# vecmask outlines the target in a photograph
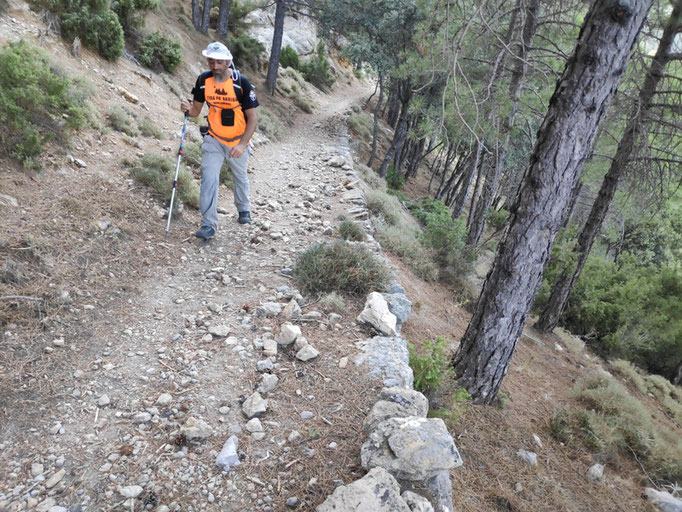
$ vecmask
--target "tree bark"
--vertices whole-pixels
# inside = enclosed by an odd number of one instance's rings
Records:
[[[473,176],[478,168],[483,148],[483,142],[480,138],[477,142],[476,149],[473,155],[473,160],[465,175],[462,177],[461,184],[458,189],[458,192],[452,203],[452,219],[456,219],[462,212],[465,206]]]
[[[503,119],[500,131],[503,141],[502,145],[496,145],[495,156],[495,161],[490,173],[486,177],[483,194],[471,219],[467,240],[468,245],[475,247],[480,240],[485,224],[485,219],[495,197],[506,162],[506,157],[509,147],[511,132],[517,112],[524,78],[527,70],[527,58],[537,28],[540,11],[540,0],[535,0],[525,9],[525,17],[521,37],[509,88],[509,95],[512,103],[510,113]]]
[[[219,14],[217,32],[222,39],[224,39],[227,37],[228,29],[230,8],[230,4],[229,0],[220,0],[219,9]]]
[[[277,0],[275,16],[273,38],[266,80],[266,86],[271,95],[274,95],[279,65],[283,32],[286,3],[287,0]]]
[[[644,121],[659,83],[663,77],[675,36],[682,25],[682,0],[677,0],[672,13],[665,28],[656,53],[647,72],[637,99],[634,104],[616,152],[584,227],[579,236],[574,252],[576,259],[575,266],[562,274],[554,285],[552,293],[535,326],[538,329],[544,332],[551,332],[556,327],[568,301],[571,292],[584,267],[595,239],[600,230],[618,186],[619,181],[627,168],[628,163],[642,134]]]
[[[199,30],[201,26],[200,4],[200,0],[192,0],[192,22],[196,30]]]
[[[373,127],[371,149],[370,155],[367,164],[370,168],[374,160],[376,154],[377,138],[378,133],[379,111],[381,107],[383,100],[384,91],[383,80],[383,76],[380,72],[379,77],[379,97],[373,113]]]
[[[467,226],[470,226],[481,198],[481,191],[483,187],[484,178],[483,177],[485,173],[484,170],[486,167],[486,160],[487,154],[482,154],[479,162],[479,166],[476,175],[476,180],[473,193],[470,204],[469,214],[467,220]]]
[[[203,6],[202,19],[201,29],[201,33],[207,34],[209,26],[210,18],[210,13],[212,1],[210,0],[204,0]]]
[[[574,51],[568,61],[551,99],[521,187],[510,215],[510,222],[484,285],[468,328],[452,361],[460,385],[468,390],[475,403],[490,403],[496,396],[509,365],[558,230],[562,223],[572,190],[578,179],[582,167],[591,150],[597,128],[626,66],[637,35],[640,31],[653,0],[600,0],[595,2],[587,14]]]
[[[402,147],[402,145],[407,134],[407,130],[409,121],[409,105],[412,97],[411,84],[409,79],[399,80],[396,92],[400,103],[400,114],[398,120],[398,124],[391,144],[383,160],[379,171],[379,175],[384,178],[386,177],[390,161]]]

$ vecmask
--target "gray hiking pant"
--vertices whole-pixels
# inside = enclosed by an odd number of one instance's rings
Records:
[[[231,148],[223,144],[210,135],[206,135],[202,144],[202,168],[200,196],[201,225],[216,229],[218,221],[217,212],[220,170],[226,158],[234,179],[234,202],[239,212],[250,210],[249,198],[250,186],[247,174],[249,152],[248,148],[240,158],[233,158],[227,157]]]

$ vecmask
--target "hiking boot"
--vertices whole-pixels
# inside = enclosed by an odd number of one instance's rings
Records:
[[[214,237],[215,233],[215,229],[209,226],[201,226],[201,227],[195,234],[196,237],[201,238],[205,240],[208,240]]]
[[[239,216],[238,221],[241,224],[247,224],[251,223],[251,219],[250,212],[248,211],[241,211],[243,212],[239,212]]]

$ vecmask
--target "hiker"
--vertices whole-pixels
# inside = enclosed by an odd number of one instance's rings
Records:
[[[201,113],[204,103],[208,103],[208,132],[204,137],[202,145],[202,169],[200,195],[201,227],[196,233],[196,237],[208,240],[214,236],[217,225],[217,208],[220,170],[226,158],[234,178],[234,201],[239,214],[238,221],[241,225],[251,223],[249,196],[250,187],[247,172],[249,152],[247,147],[257,125],[256,107],[259,105],[253,87],[247,79],[232,66],[232,55],[226,46],[218,41],[210,44],[201,54],[207,58],[209,70],[200,74],[192,91],[193,101],[183,100],[180,107],[182,112],[187,112],[190,117],[196,117]]]

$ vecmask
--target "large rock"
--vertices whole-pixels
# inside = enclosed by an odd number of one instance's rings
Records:
[[[363,423],[363,427],[366,433],[370,433],[380,423],[394,417],[407,417],[411,416],[426,417],[428,412],[429,404],[428,399],[421,393],[413,390],[397,387],[383,388],[380,394],[380,400],[376,402],[368,414]]]
[[[394,336],[398,333],[396,329],[397,321],[396,316],[390,312],[386,299],[379,292],[371,292],[367,297],[363,310],[357,318],[357,321],[362,324],[368,324],[381,333],[388,336]]]
[[[279,333],[276,338],[277,344],[281,346],[288,346],[292,344],[301,334],[301,329],[297,326],[290,323],[283,324]]]
[[[396,331],[400,333],[403,324],[408,320],[411,313],[411,307],[412,303],[407,298],[404,293],[392,293],[388,294],[382,294],[387,302],[389,310],[396,318]]]
[[[284,31],[282,37],[282,47],[290,46],[301,56],[312,54],[316,50],[318,40],[316,27],[313,21],[306,17],[302,16],[295,18],[291,16],[286,16],[284,20]],[[274,29],[274,24],[273,9],[261,10],[252,11],[246,18],[246,22],[250,25],[249,35],[263,44],[266,50],[266,58],[269,58],[269,53],[272,46],[272,41]]]
[[[431,478],[425,481],[401,481],[401,489],[404,491],[403,496],[404,500],[406,491],[414,491],[419,495],[425,497],[432,505],[436,512],[453,512],[452,487],[449,471],[443,470]]]
[[[670,493],[663,491],[658,491],[652,488],[645,488],[644,495],[647,499],[653,503],[657,508],[663,512],[682,512],[682,501],[676,498]]]
[[[377,467],[368,472],[364,477],[346,486],[337,487],[332,495],[316,508],[316,512],[412,512],[400,495],[400,488],[398,482],[383,468]]]
[[[213,432],[211,427],[204,421],[190,416],[180,430],[180,433],[188,440],[200,440],[205,439],[211,436]]]
[[[387,337],[377,336],[355,344],[363,353],[357,356],[355,360],[356,365],[366,364],[369,368],[370,375],[383,379],[384,387],[398,387],[413,388],[414,375],[409,363],[409,354],[406,341],[400,337]]]
[[[247,399],[246,399],[242,405],[242,410],[245,416],[250,419],[255,417],[259,417],[263,415],[267,410],[268,406],[268,401],[265,399],[263,399],[259,392],[255,392]]]
[[[408,418],[392,418],[379,424],[364,443],[361,450],[361,462],[364,469],[383,467],[399,480],[425,480],[433,477],[443,470],[448,470],[462,465],[461,457],[443,421],[439,418],[406,417]]]
[[[412,512],[434,512],[434,509],[431,503],[425,498],[411,491],[405,491],[401,496],[410,508]]]

